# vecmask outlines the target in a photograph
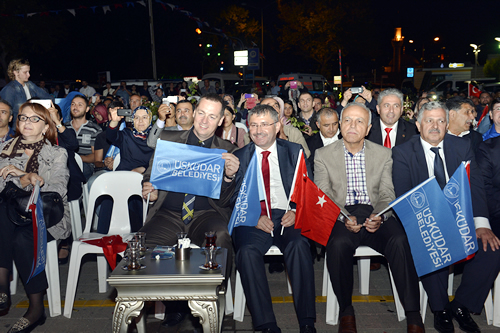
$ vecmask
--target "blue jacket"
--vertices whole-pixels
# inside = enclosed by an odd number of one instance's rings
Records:
[[[11,80],[0,92],[0,97],[5,100],[9,102],[12,106],[12,113],[13,117],[12,124],[14,129],[17,120],[18,110],[23,103],[27,101],[26,94],[22,85],[16,80]],[[42,99],[50,99],[54,101],[53,97],[42,89],[34,84],[33,82],[29,81],[25,83],[28,87],[31,97],[32,98],[36,97]]]

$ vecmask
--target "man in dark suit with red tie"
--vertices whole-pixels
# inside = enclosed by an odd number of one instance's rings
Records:
[[[380,93],[378,100],[377,111],[380,117],[374,117],[372,123],[372,127],[367,137],[368,140],[383,145],[388,148],[392,148],[411,139],[412,135],[419,134],[415,125],[401,118],[403,111],[403,94],[398,90],[393,88],[389,88]]]
[[[463,161],[471,161],[470,176],[471,194],[475,228],[478,246],[475,257],[465,263],[461,284],[456,291],[454,300],[450,303],[448,299],[447,289],[448,285],[448,267],[420,277],[429,298],[430,307],[434,314],[434,327],[439,332],[454,332],[453,318],[457,321],[461,329],[466,332],[480,332],[479,328],[470,315],[470,312],[481,313],[483,305],[500,268],[500,241],[492,231],[488,218],[488,212],[482,176],[477,166],[473,152],[467,139],[446,134],[448,126],[448,109],[444,104],[437,102],[429,102],[423,106],[418,115],[417,125],[421,136],[416,136],[406,143],[393,149],[393,180],[396,196],[402,195],[430,177],[435,176],[442,189]]]
[[[255,330],[266,332],[281,332],[273,312],[271,296],[264,266],[264,255],[273,244],[282,251],[293,292],[294,302],[301,333],[315,332],[314,323],[316,316],[314,274],[308,240],[301,235],[301,229],[294,229],[295,213],[289,206],[289,199],[296,165],[301,149],[301,145],[275,138],[281,127],[278,114],[272,106],[260,105],[250,110],[248,115],[250,136],[253,141],[234,153],[241,163],[235,179],[236,185],[232,201],[235,201],[252,156],[256,154],[262,170],[262,174],[267,200],[261,202],[261,207],[252,207],[248,209],[261,209],[261,215],[256,226],[241,226],[234,229],[233,238],[236,255],[235,260],[240,276]],[[309,170],[309,163],[305,160]]]

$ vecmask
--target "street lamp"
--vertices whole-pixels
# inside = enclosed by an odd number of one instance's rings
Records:
[[[470,43],[472,44],[469,45],[473,48],[473,52],[475,56],[475,76],[477,79],[477,66],[479,65],[478,62],[478,54],[480,51],[480,47],[485,44],[478,45]]]

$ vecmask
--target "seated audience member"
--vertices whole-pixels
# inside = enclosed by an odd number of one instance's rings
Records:
[[[170,192],[162,190],[155,190],[149,181],[152,169],[153,157],[144,176],[143,189],[143,197],[147,198],[150,193],[150,202],[154,202],[149,210],[145,225],[140,231],[146,232],[147,236],[146,240],[147,246],[166,245],[170,246],[177,243],[176,232],[186,232],[193,243],[202,247],[205,243],[205,232],[209,230],[217,231],[217,245],[228,250],[228,266],[226,272],[230,274],[233,257],[232,250],[232,242],[227,227],[231,213],[230,202],[234,189],[234,178],[239,166],[239,161],[231,152],[237,149],[234,145],[215,136],[215,130],[223,123],[224,104],[223,99],[215,94],[208,94],[201,97],[194,113],[194,125],[189,131],[161,131],[160,139],[184,144],[223,149],[229,152],[221,155],[225,159],[224,176],[221,187],[220,197],[217,201],[209,197],[188,195],[184,193]],[[169,304],[164,325],[173,326],[179,323],[186,315],[189,309],[182,309],[175,303],[176,309],[170,312],[172,304]],[[195,201],[193,209],[185,210],[184,205],[189,207],[191,199]],[[184,202],[187,198],[188,202]]]
[[[421,136],[415,136],[409,141],[393,149],[393,179],[396,196],[401,196],[433,175],[442,189],[463,161],[470,161],[470,183],[472,206],[478,249],[473,258],[465,262],[461,282],[455,293],[454,301],[450,302],[447,294],[449,269],[446,267],[420,277],[423,285],[428,295],[430,307],[434,314],[434,328],[439,332],[454,332],[453,318],[457,321],[462,330],[468,332],[480,332],[479,328],[472,318],[470,312],[481,313],[485,301],[500,268],[500,241],[492,231],[488,218],[488,209],[485,195],[483,178],[477,166],[470,143],[466,140],[446,133],[448,125],[448,110],[445,104],[440,102],[430,102],[425,104],[419,112],[416,124]]]
[[[479,146],[478,152],[476,154],[478,166],[482,172],[489,214],[489,220],[491,228],[495,235],[500,236],[500,137],[495,137],[482,142]]]
[[[45,192],[49,191],[59,193],[63,200],[64,205],[67,206],[67,199],[66,195],[69,176],[67,165],[67,154],[65,149],[56,145],[56,128],[47,110],[40,104],[26,102],[19,107],[18,121],[16,125],[16,137],[10,141],[0,144],[0,193],[10,182],[27,191],[31,191],[36,182],[40,182],[40,191]],[[11,298],[9,292],[10,278],[14,261],[29,301],[29,306],[25,314],[10,328],[9,332],[28,332],[45,322],[44,295],[48,285],[45,270],[29,279],[34,260],[33,226],[29,224],[24,226],[13,224],[7,214],[7,204],[8,197],[4,197],[0,206],[0,274],[0,311],[8,309],[11,303]],[[68,236],[71,229],[70,225],[69,214],[65,214],[60,221],[50,221],[55,225],[47,225],[47,241],[64,238]],[[70,230],[62,234],[62,230]]]
[[[284,116],[286,119],[286,124],[291,124],[292,126],[296,126],[295,124],[297,123],[296,118],[296,113],[295,108],[293,102],[289,100],[285,100],[284,103]]]
[[[298,105],[301,111],[298,113],[297,120],[305,124],[304,129],[302,132],[306,138],[307,138],[313,135],[313,132],[317,131],[318,129],[316,125],[316,114],[313,108],[314,104],[314,98],[312,94],[308,92],[303,92],[299,97],[298,101]]]
[[[9,123],[11,122],[13,117],[12,114],[12,108],[9,102],[0,98],[0,144],[8,141],[12,139],[15,135],[15,130],[9,127]]]
[[[106,82],[106,88],[103,92],[103,96],[105,97],[109,96],[113,96],[113,94],[115,90],[111,87],[111,83],[109,82],[110,81]]]
[[[79,92],[85,95],[88,99],[96,93],[96,90],[91,86],[89,86],[87,81],[86,80],[82,80],[82,88],[80,88]]]
[[[129,106],[129,99],[132,94],[127,88],[126,83],[125,81],[121,81],[120,85],[113,93],[114,96],[117,96],[122,99],[123,104],[127,107]]]
[[[403,113],[403,96],[402,92],[396,89],[390,88],[379,94],[378,100],[373,99],[372,102],[379,102],[376,106],[376,110],[378,114],[373,117],[372,125],[369,133],[367,139],[373,142],[384,146],[388,148],[392,148],[409,140],[418,133],[417,129],[415,125],[407,121],[402,117]],[[365,96],[369,93],[365,92]]]
[[[149,147],[154,148],[156,147],[156,142],[160,136],[162,130],[177,131],[189,130],[193,126],[194,108],[193,104],[186,100],[181,100],[175,105],[171,104],[170,106],[163,104],[158,110],[158,119],[154,125],[148,137],[147,143]]]
[[[216,135],[224,139],[229,141],[233,144],[240,148],[246,144],[244,142],[245,130],[241,128],[237,128],[234,122],[235,114],[233,109],[229,106],[225,106],[224,117],[224,121],[221,127],[217,130]]]
[[[483,140],[485,141],[488,139],[500,136],[500,98],[496,98],[490,103],[489,108],[489,115],[484,116],[491,118],[493,123],[491,127],[483,134]]]
[[[87,181],[93,173],[94,169],[94,159],[95,161],[94,150],[95,140],[98,134],[103,130],[96,124],[87,120],[86,116],[89,110],[88,99],[81,95],[77,95],[72,99],[71,106],[71,121],[65,124],[66,128],[74,130],[76,134],[79,144],[78,153],[82,159],[84,167],[84,176]]]
[[[210,80],[206,79],[204,81],[204,86],[200,88],[201,95],[204,95],[210,93],[216,93],[215,87],[210,85]]]
[[[326,247],[328,269],[334,291],[337,297],[340,309],[339,318],[339,332],[356,332],[356,325],[354,309],[352,305],[353,277],[353,256],[358,246],[367,245],[385,256],[391,268],[397,290],[406,314],[408,332],[425,332],[420,314],[418,278],[405,232],[402,226],[392,215],[390,211],[380,216],[375,216],[387,207],[395,198],[392,180],[392,165],[391,150],[364,139],[370,130],[371,111],[363,104],[353,102],[346,105],[340,116],[340,126],[342,139],[322,148],[316,150],[314,178],[319,188],[334,201],[341,210],[339,217],[333,228]]]
[[[108,113],[106,105],[103,103],[99,103],[101,104],[96,105],[90,112],[92,116],[96,123],[100,126],[103,131],[107,125],[108,121]]]
[[[314,173],[314,161],[315,151],[320,148],[324,147],[338,140],[340,136],[339,124],[339,120],[337,112],[331,108],[323,108],[318,111],[316,124],[320,131],[311,137],[306,140],[308,146],[311,153],[309,160],[311,168]]]
[[[447,100],[446,102],[446,106],[449,110],[449,117],[448,134],[465,138],[469,140],[473,152],[476,153],[479,145],[483,140],[481,134],[473,129],[474,111],[475,108],[473,102],[469,99],[457,96]]]
[[[281,332],[275,317],[264,264],[264,255],[272,245],[278,246],[283,254],[293,292],[294,305],[301,333],[315,332],[314,323],[316,318],[314,273],[308,240],[301,233],[300,229],[295,229],[295,212],[287,206],[297,161],[300,153],[300,145],[277,138],[281,125],[278,112],[270,105],[262,104],[249,111],[250,136],[253,142],[236,151],[235,155],[240,161],[240,166],[236,175],[236,185],[232,201],[235,202],[241,185],[251,159],[256,154],[258,158],[258,163],[262,165],[264,183],[267,190],[267,205],[248,208],[262,210],[257,226],[241,226],[233,229],[233,240],[236,254],[235,261],[240,276],[255,330],[266,332]]]

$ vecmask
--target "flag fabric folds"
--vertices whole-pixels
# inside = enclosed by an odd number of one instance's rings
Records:
[[[400,219],[405,229],[410,246],[415,266],[418,276],[422,276],[450,265],[467,257],[466,247],[456,220],[455,210],[451,210],[451,205],[433,176],[390,203]],[[448,188],[443,189],[449,196],[454,197],[458,189],[465,191],[463,181],[458,178],[457,183],[453,180]],[[460,186],[456,188],[458,181]]]
[[[34,259],[31,272],[28,278],[27,283],[35,276],[44,271],[46,262],[47,245],[46,226],[43,214],[43,202],[39,193],[39,185],[37,184],[32,192],[35,193],[34,201],[28,206],[32,213],[34,246]]]
[[[481,94],[481,90],[476,87],[472,84],[469,83],[468,86],[468,93],[469,97],[474,97],[472,96],[479,98]]]
[[[300,229],[302,235],[322,245],[326,246],[334,225],[340,212],[340,208],[326,195],[318,187],[307,175],[307,169],[304,157],[300,152],[292,188],[292,192],[290,200],[296,203],[295,228]]]
[[[263,183],[260,174],[261,173],[257,156],[255,154],[251,159],[242,182],[228,226],[228,230],[230,235],[235,227],[244,226],[256,226],[261,214],[260,201],[265,199],[265,193],[263,189]]]
[[[221,155],[227,151],[220,149],[212,149],[161,140],[158,140],[154,158],[150,181],[156,189],[209,197],[215,199],[219,199],[224,169],[224,160]]]

